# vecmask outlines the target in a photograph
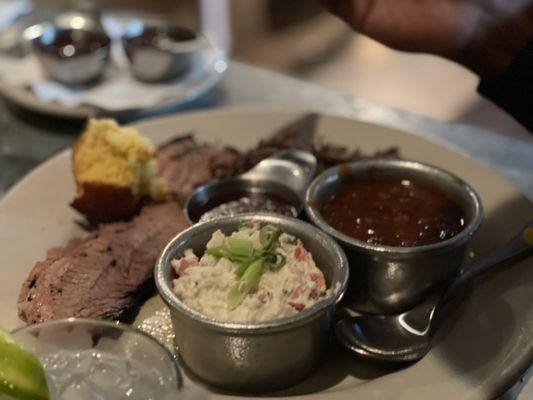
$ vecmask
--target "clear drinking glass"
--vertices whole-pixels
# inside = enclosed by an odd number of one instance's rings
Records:
[[[64,320],[56,320],[14,329],[12,333],[14,339],[37,356],[43,364],[53,400],[102,400],[106,399],[165,400],[176,399],[182,384],[182,378],[176,357],[159,342],[147,334],[124,324],[98,320],[71,318]]]

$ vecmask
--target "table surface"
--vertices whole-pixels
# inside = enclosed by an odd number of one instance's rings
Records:
[[[440,122],[405,111],[382,106],[350,95],[324,89],[308,83],[233,61],[226,77],[216,89],[194,102],[181,106],[137,116],[121,122],[126,122],[171,112],[182,112],[193,109],[220,106],[267,106],[311,110],[335,114],[380,124],[408,131],[439,142],[476,158],[512,181],[517,188],[533,201],[533,134],[531,140],[521,140],[502,136],[470,126]],[[80,122],[47,118],[26,112],[11,105],[0,102],[0,197],[31,169],[54,154],[72,144],[83,126]]]

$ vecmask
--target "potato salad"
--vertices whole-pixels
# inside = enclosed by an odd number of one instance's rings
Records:
[[[251,223],[226,236],[219,230],[214,232],[206,247],[205,253],[199,257],[189,248],[182,257],[171,262],[178,277],[173,283],[174,291],[180,300],[187,306],[205,315],[222,321],[241,322],[257,322],[277,319],[295,314],[311,306],[325,296],[327,290],[324,275],[317,267],[310,252],[306,250],[299,239],[271,225],[261,226],[257,223]]]

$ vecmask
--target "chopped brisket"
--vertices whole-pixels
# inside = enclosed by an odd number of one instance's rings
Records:
[[[299,149],[306,150],[314,154],[318,162],[316,174],[320,173],[329,167],[343,163],[371,157],[399,158],[397,148],[393,147],[370,154],[363,154],[359,149],[330,144],[326,142],[324,137],[314,137],[317,130],[316,125],[319,117],[316,113],[305,114],[305,115],[282,128],[275,134],[268,138],[260,141],[258,146],[247,152],[246,157],[245,169],[251,168],[259,162],[264,159],[283,149]]]
[[[370,154],[363,154],[358,148],[352,149],[341,146],[323,143],[319,141],[314,141],[308,146],[303,146],[297,142],[297,135],[293,132],[284,137],[273,140],[262,140],[257,147],[249,151],[246,155],[246,169],[251,168],[259,162],[264,159],[283,149],[298,148],[304,148],[314,154],[317,159],[317,175],[328,168],[343,163],[368,158],[382,157],[389,158],[398,158],[398,153],[397,148],[393,147]]]
[[[175,200],[182,202],[199,186],[215,179],[227,178],[244,172],[245,162],[244,156],[233,148],[210,144],[198,144],[191,135],[187,135],[171,141],[159,148],[157,157],[159,165],[160,175],[167,180],[170,192]]]

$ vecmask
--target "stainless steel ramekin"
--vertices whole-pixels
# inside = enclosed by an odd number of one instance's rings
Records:
[[[307,190],[305,210],[307,215],[312,222],[339,242],[346,252],[350,266],[350,281],[346,302],[352,308],[364,313],[375,313],[386,314],[402,312],[423,300],[430,291],[456,274],[463,260],[466,248],[472,237],[480,225],[483,214],[481,199],[472,187],[456,176],[439,168],[413,161],[382,159],[373,159],[354,162],[330,168],[315,179]],[[374,177],[390,177],[415,180],[435,188],[448,195],[462,206],[466,216],[464,229],[454,237],[437,243],[414,247],[398,247],[370,244],[348,236],[330,226],[323,218],[320,211],[325,203],[336,193],[340,186],[369,176]]]
[[[157,21],[134,20],[127,26],[122,38],[122,44],[130,65],[131,74],[138,80],[151,83],[168,81],[184,75],[194,63],[200,52],[209,45],[208,39],[199,33],[169,22]],[[182,41],[173,40],[173,36],[183,36]]]
[[[155,270],[155,281],[160,294],[170,309],[176,344],[181,358],[190,371],[208,383],[228,390],[242,392],[269,392],[289,386],[303,379],[318,366],[328,343],[335,305],[339,302],[345,292],[348,280],[348,266],[346,256],[338,244],[327,235],[311,225],[293,218],[264,214],[246,215],[223,218],[195,225],[179,234],[166,246],[157,262]],[[313,306],[295,315],[277,320],[258,323],[234,323],[219,321],[201,314],[182,304],[172,290],[174,275],[170,261],[183,255],[185,249],[192,248],[197,255],[203,254],[205,247],[213,232],[219,229],[226,234],[233,232],[245,221],[254,221],[279,227],[286,232],[300,238],[304,245],[311,253],[317,266],[323,271],[331,294]]]
[[[56,22],[47,22],[34,25],[29,27],[24,31],[23,36],[30,49],[38,59],[44,72],[53,79],[68,85],[81,85],[90,83],[100,79],[103,75],[110,56],[111,40],[99,26],[89,18],[77,17],[79,25],[74,24],[71,26],[67,24],[68,16]]]

